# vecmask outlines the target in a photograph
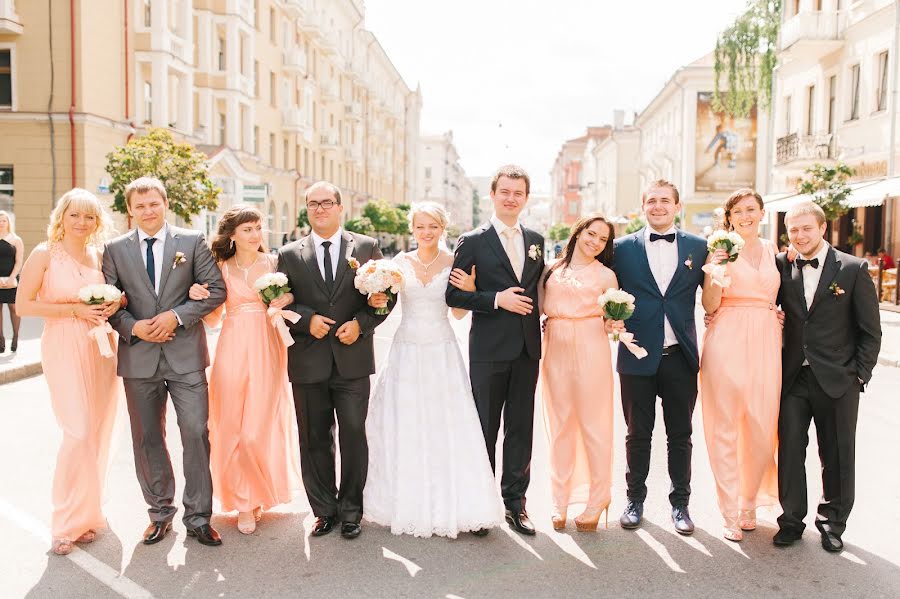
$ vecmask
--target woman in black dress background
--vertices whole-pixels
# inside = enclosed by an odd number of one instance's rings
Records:
[[[17,314],[15,304],[18,276],[23,264],[24,248],[22,240],[13,232],[11,219],[7,211],[0,211],[0,354],[6,350],[6,341],[3,335],[3,305],[7,305],[12,325],[12,339],[10,348],[13,353],[17,350],[20,318]]]

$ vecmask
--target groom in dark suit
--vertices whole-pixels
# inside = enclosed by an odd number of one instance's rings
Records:
[[[455,252],[454,267],[469,273],[476,267],[476,292],[467,292],[448,285],[446,299],[449,306],[469,310],[473,313],[469,344],[471,385],[491,465],[495,471],[495,453],[502,414],[504,424],[503,463],[501,490],[506,510],[506,520],[514,530],[527,535],[536,534],[525,509],[525,495],[529,484],[535,393],[541,353],[541,339],[537,298],[537,287],[543,267],[543,236],[519,224],[518,217],[527,202],[530,189],[530,180],[525,170],[513,165],[501,167],[493,178],[490,193],[496,211],[489,222],[459,238]]]
[[[778,301],[785,313],[784,341],[782,361],[783,381],[779,418],[778,474],[780,502],[784,512],[778,519],[780,529],[773,539],[775,545],[788,546],[801,538],[807,509],[807,494],[805,462],[810,420],[815,421],[822,471],[823,492],[816,523],[824,550],[835,552],[843,550],[842,536],[854,501],[855,435],[860,394],[871,378],[881,345],[880,315],[877,294],[865,261],[836,250],[823,240],[826,227],[825,213],[816,203],[806,202],[792,207],[784,217],[788,236],[799,256],[791,263],[783,252],[775,258],[782,276]]]
[[[288,374],[292,385],[298,423],[303,483],[316,520],[312,536],[327,535],[340,519],[342,537],[350,539],[359,536],[363,507],[363,496],[368,466],[368,449],[365,426],[370,388],[370,375],[375,372],[373,341],[374,330],[387,317],[376,315],[367,302],[367,298],[354,287],[355,269],[369,261],[383,258],[374,238],[345,231],[341,227],[341,191],[330,182],[320,181],[307,188],[306,202],[312,234],[282,247],[278,255],[278,270],[287,276],[296,302],[287,308],[301,315],[301,319],[290,327],[295,342],[288,350]],[[341,487],[336,487],[334,429],[336,415],[338,424],[341,455]]]
[[[616,367],[620,377],[623,412],[627,426],[626,448],[627,464],[626,475],[628,504],[619,522],[624,529],[640,527],[647,490],[645,482],[648,476],[657,397],[661,398],[668,445],[668,469],[671,482],[670,500],[674,525],[677,533],[691,535],[695,528],[688,511],[690,492],[692,441],[692,416],[696,400],[699,359],[694,316],[697,290],[705,278],[701,268],[707,256],[706,240],[674,228],[675,216],[681,209],[678,190],[671,182],[660,180],[651,184],[642,196],[642,208],[648,227],[615,240],[615,270],[621,289],[635,296],[635,312],[625,325],[648,354],[644,359],[638,359],[620,343]]]

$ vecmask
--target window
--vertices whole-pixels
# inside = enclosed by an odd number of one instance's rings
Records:
[[[888,52],[884,51],[877,56],[877,68],[876,109],[878,111],[884,111],[887,107],[887,94],[888,72]]]
[[[806,135],[811,136],[815,133],[815,86],[812,85],[807,88],[807,112]]]
[[[254,155],[259,155],[259,136],[260,132],[258,126],[254,126],[253,129],[252,147]]]
[[[431,167],[425,167],[425,177],[426,179],[430,179],[431,177]]]
[[[226,145],[226,118],[224,113],[218,113],[218,145]]]
[[[143,86],[144,98],[144,123],[152,123],[152,86],[149,81],[145,81]]]
[[[860,81],[860,65],[858,64],[851,67],[850,102],[850,111],[849,120],[857,120],[859,117]]]
[[[0,165],[0,209],[12,214],[14,213],[13,165]]]
[[[277,81],[277,77],[274,72],[270,71],[270,87],[269,91],[270,99],[270,105],[274,107],[276,106]]]
[[[254,28],[258,31],[260,30],[259,13],[260,12],[259,7],[259,0],[254,0],[252,9],[253,11],[253,18]]]
[[[225,54],[226,50],[226,42],[224,37],[220,36],[218,39],[217,66],[219,71],[224,71],[226,67],[226,58]]]
[[[148,28],[152,27],[152,19],[151,0],[143,0],[143,16],[144,26]]]
[[[829,80],[828,117],[828,132],[832,135],[835,131],[835,121],[836,101],[837,85],[836,76],[831,76]]]
[[[276,164],[276,137],[274,133],[269,133],[269,148],[270,152],[269,161],[270,165],[274,167]]]
[[[792,97],[788,95],[785,99],[785,135],[791,135],[791,109]]]
[[[270,40],[273,44],[276,42],[276,38],[277,20],[276,13],[274,8],[270,8],[269,29],[269,34]]]
[[[12,82],[11,59],[11,50],[0,50],[0,108],[12,108]]]
[[[289,151],[289,143],[288,139],[283,139],[283,167],[286,171],[290,168],[289,159],[290,158]]]
[[[258,98],[260,94],[259,89],[259,61],[254,61],[254,70],[253,74],[254,82],[254,97]]]

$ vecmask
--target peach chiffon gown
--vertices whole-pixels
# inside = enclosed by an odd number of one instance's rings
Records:
[[[209,377],[209,424],[211,451],[210,463],[214,492],[224,511],[249,512],[260,506],[265,509],[292,501],[294,494],[300,489],[298,459],[299,445],[296,431],[292,395],[287,373],[287,351],[267,317],[267,307],[252,287],[253,281],[245,281],[240,271],[231,272],[226,262],[221,268],[228,295],[224,307],[224,319]],[[223,313],[219,309],[203,320],[213,325]],[[267,255],[269,271],[275,272],[275,261]]]
[[[75,541],[83,534],[107,526],[101,507],[108,464],[110,441],[118,405],[123,393],[121,380],[116,375],[116,335],[109,336],[114,355],[108,359],[102,356],[96,341],[87,335],[92,325],[80,318],[45,318],[41,342],[43,372],[49,388],[52,409],[64,436],[58,454],[52,492],[53,508],[51,530],[53,538]],[[102,272],[78,263],[56,242],[48,245],[50,261],[36,298],[41,302],[56,303],[78,302],[78,292],[83,286],[106,283]]]
[[[741,511],[777,504],[777,474],[775,458],[777,450],[777,430],[781,385],[781,364],[782,332],[776,316],[775,305],[781,279],[775,261],[775,246],[763,239],[763,250],[759,268],[755,267],[741,255],[728,266],[732,284],[723,290],[720,308],[705,333],[700,370],[701,402],[705,437],[711,467],[716,483],[719,508],[728,525],[734,527]]]
[[[543,341],[543,358],[541,362],[542,398],[545,424],[550,444],[551,489],[555,506],[563,510],[571,503],[586,503],[588,507],[597,508],[608,505],[611,495],[613,448],[613,376],[610,346],[604,326],[603,311],[596,299],[615,282],[614,273],[598,261],[578,270],[558,269],[550,276],[545,289],[542,309],[548,318]]]

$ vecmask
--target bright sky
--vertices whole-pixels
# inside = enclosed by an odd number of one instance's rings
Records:
[[[628,124],[634,111],[641,112],[676,70],[713,50],[718,32],[728,26],[744,8],[747,0],[625,0],[366,0],[366,27],[374,32],[411,89],[420,83],[423,95],[422,134],[438,133],[451,129],[468,176],[491,175],[498,166],[511,161],[520,164],[531,174],[535,191],[549,191],[549,171],[563,140],[584,135],[586,126],[611,123],[613,109],[625,109]]]

